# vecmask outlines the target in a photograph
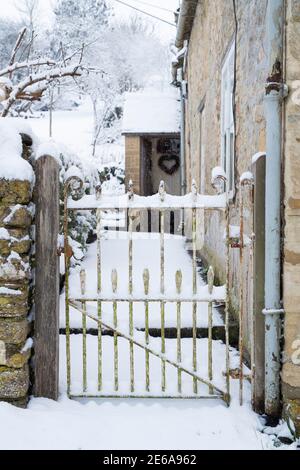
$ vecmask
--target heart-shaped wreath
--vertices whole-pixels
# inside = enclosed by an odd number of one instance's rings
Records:
[[[158,163],[159,168],[167,174],[170,175],[174,174],[179,168],[180,166],[180,159],[178,155],[168,154],[164,155],[163,155],[159,158]]]

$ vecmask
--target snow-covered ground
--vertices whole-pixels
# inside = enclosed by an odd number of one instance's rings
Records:
[[[27,410],[16,409],[7,404],[0,404],[1,421],[6,424],[0,430],[0,449],[158,449],[176,449],[180,450],[197,449],[259,449],[268,448],[271,442],[267,436],[258,433],[259,421],[246,404],[242,409],[235,403],[228,408],[220,402],[189,400],[113,400],[90,400],[85,403],[74,402],[62,395],[58,403],[44,399],[32,399]]]
[[[6,425],[0,427],[0,449],[165,449],[178,449],[182,450],[197,449],[271,449],[277,441],[270,434],[274,431],[267,429],[267,434],[261,434],[263,426],[259,417],[250,410],[250,384],[245,382],[245,402],[241,408],[238,403],[238,381],[231,380],[232,400],[229,409],[221,400],[137,399],[94,399],[77,401],[68,399],[66,395],[66,374],[65,337],[61,335],[60,360],[60,397],[57,403],[49,400],[32,398],[26,410],[16,408],[8,404],[0,403],[0,422]],[[88,103],[74,112],[60,111],[54,114],[54,137],[85,158],[91,137],[92,116],[90,108]],[[166,243],[167,276],[172,280],[166,286],[168,290],[174,289],[174,276],[176,269],[181,269],[183,274],[183,291],[191,288],[191,261],[184,249],[184,241],[178,237],[174,237]],[[152,289],[156,290],[159,277],[156,239],[144,240],[137,237],[134,241],[134,255],[139,261],[136,265],[135,288],[142,290],[142,269],[147,268],[156,275],[149,278]],[[127,253],[126,240],[120,232],[119,239],[106,239],[103,254],[108,257],[103,264],[105,281],[108,289],[111,269],[118,269],[120,292],[127,287],[126,259]],[[81,346],[82,336],[76,335],[72,336],[74,384],[81,384]],[[88,375],[89,385],[93,389],[92,377],[96,368],[96,336],[88,340]],[[83,266],[87,269],[91,289],[95,289],[95,245],[91,245]],[[128,381],[128,345],[119,340],[121,355],[120,380]],[[40,138],[48,138],[48,119],[36,119],[29,122]],[[217,341],[214,350],[214,360],[221,381],[223,367],[220,360],[224,358],[224,345]],[[105,348],[107,376],[111,377],[112,370],[108,360],[112,358],[112,339],[107,336]],[[207,340],[198,340],[199,364],[207,365],[203,358],[207,350]],[[203,305],[198,311],[199,325],[206,325],[207,306]],[[74,271],[71,278],[73,291],[77,296],[79,288],[79,273]],[[143,312],[135,308],[135,326],[143,326]],[[150,311],[152,326],[159,326],[159,316],[154,308]],[[189,327],[191,312],[186,305],[183,309],[183,321]],[[156,360],[149,364],[154,375],[160,374],[160,361]],[[183,345],[183,356],[190,358],[190,340],[184,340]],[[167,385],[176,382],[176,368],[167,375]],[[137,366],[144,363],[144,353],[135,349]],[[231,350],[232,367],[237,366],[238,352]],[[167,308],[169,325],[174,326],[174,312]],[[222,324],[222,319],[214,311],[214,324]],[[73,312],[78,318],[72,326],[81,324],[80,314]],[[173,340],[167,340],[167,350],[172,353],[170,345]],[[285,426],[275,430],[287,434]],[[62,297],[62,316],[65,311]],[[140,381],[144,381],[144,376],[140,376]],[[122,315],[121,306],[118,314]],[[201,288],[200,276],[198,282]]]
[[[62,143],[68,147],[77,154],[83,155],[87,155],[87,149],[90,149],[93,131],[93,118],[91,106],[92,106],[89,100],[86,98],[82,105],[72,111],[64,110],[53,112],[53,139],[57,142]],[[44,117],[38,118],[32,118],[28,120],[29,125],[31,126],[35,133],[41,140],[45,140],[49,139],[49,113],[45,111]]]
[[[270,428],[264,429],[261,419],[251,411],[249,398],[250,386],[246,384],[246,400],[241,408],[238,403],[238,383],[234,381],[232,393],[233,398],[229,409],[221,400],[139,399],[93,399],[77,401],[68,399],[63,389],[58,402],[45,399],[32,398],[26,410],[16,408],[6,403],[0,403],[0,421],[6,425],[0,427],[0,449],[14,450],[61,449],[130,450],[134,449],[179,450],[222,450],[261,450],[273,449],[280,445],[280,449],[296,449],[296,443],[289,446],[281,444],[275,436],[278,432],[285,436],[290,436],[284,424],[274,430]],[[61,378],[61,388],[65,387],[63,378]],[[65,350],[61,347],[61,356]]]
[[[63,110],[53,112],[53,120],[52,137],[56,142],[64,144],[72,151],[83,159],[90,159],[92,153],[93,123],[92,104],[89,98],[85,98],[81,106],[71,111]],[[97,147],[97,156],[102,165],[113,163],[118,163],[124,159],[124,145],[121,138],[119,143],[102,145]],[[42,140],[49,140],[49,114],[47,111],[42,118],[32,118],[27,121],[37,136]]]

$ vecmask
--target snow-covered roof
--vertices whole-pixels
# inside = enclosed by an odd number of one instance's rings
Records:
[[[170,88],[167,92],[162,92],[150,90],[133,93],[127,93],[125,99],[122,134],[160,134],[180,133],[180,103],[177,90]]]

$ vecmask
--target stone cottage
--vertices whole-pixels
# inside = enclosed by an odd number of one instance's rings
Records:
[[[300,134],[300,0],[182,0],[177,23],[176,47],[179,51],[173,61],[173,81],[181,90],[184,118],[181,137],[184,144],[182,155],[185,170],[182,181],[183,186],[190,188],[193,177],[201,193],[212,193],[211,172],[214,167],[222,167],[226,175],[226,189],[230,203],[230,222],[232,226],[239,226],[241,211],[241,176],[246,172],[254,173],[254,210],[252,209],[251,190],[246,194],[243,211],[245,232],[252,241],[253,250],[245,248],[243,264],[240,263],[239,250],[230,250],[230,295],[232,316],[238,319],[242,307],[244,314],[242,318],[244,358],[252,367],[253,404],[255,409],[273,415],[279,415],[282,407],[300,430],[300,306],[299,291],[300,269],[300,168],[299,164]],[[214,266],[220,280],[224,280],[225,272],[224,223],[218,215],[209,219],[201,255],[204,260]],[[279,341],[283,324],[284,342]],[[242,286],[244,294],[242,298],[240,294]]]

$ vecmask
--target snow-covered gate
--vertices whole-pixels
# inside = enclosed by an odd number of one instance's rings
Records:
[[[216,398],[230,403],[230,371],[229,324],[229,300],[228,283],[220,287],[214,286],[214,272],[212,266],[207,272],[207,284],[199,281],[197,262],[198,223],[205,220],[205,213],[223,212],[226,229],[226,260],[227,282],[229,278],[229,249],[236,242],[230,233],[228,200],[226,192],[212,196],[198,194],[194,183],[190,194],[183,196],[173,196],[166,193],[163,181],[156,195],[147,197],[137,196],[131,185],[127,194],[120,196],[104,196],[99,188],[95,195],[86,195],[78,199],[73,199],[75,190],[79,194],[82,183],[78,177],[72,177],[65,183],[65,215],[64,220],[65,252],[66,352],[67,390],[70,397]],[[79,278],[77,288],[72,291],[70,283],[70,259],[73,254],[68,242],[68,222],[71,211],[95,211],[97,219],[97,236],[94,275],[96,279],[92,287],[84,269],[76,274]],[[191,257],[185,251],[190,263],[191,276],[188,280],[180,268],[166,278],[166,243],[172,243],[172,236],[165,232],[165,218],[170,211],[179,214],[183,221],[189,213]],[[141,279],[137,279],[137,274],[134,270],[135,258],[135,221],[144,211],[159,214],[159,231],[156,235],[158,269],[154,273],[146,267],[139,271]],[[119,270],[113,269],[103,278],[106,235],[102,232],[108,214],[118,214],[128,224],[121,236],[126,239],[126,261]],[[224,330],[224,343],[213,340],[214,304],[224,304],[223,326]],[[72,314],[82,316],[81,336],[76,338],[77,346],[80,350],[80,359],[73,362],[74,351],[72,344]],[[159,338],[151,336],[151,314],[157,315],[159,311]],[[174,318],[174,334],[172,339],[166,337],[166,327],[171,311]],[[198,339],[199,322],[203,321],[203,315],[206,315],[207,338]],[[143,249],[145,253],[152,250],[151,239],[155,234],[144,234]],[[182,337],[183,327],[190,326],[191,333],[190,338]],[[89,323],[95,324],[94,337],[89,336]],[[239,373],[241,396],[243,387],[243,372]],[[190,309],[190,325],[186,321],[186,313]],[[137,316],[143,319],[143,325],[136,321]],[[220,174],[215,179],[220,183]],[[76,371],[76,381],[72,379]],[[241,359],[239,365],[242,372]]]

